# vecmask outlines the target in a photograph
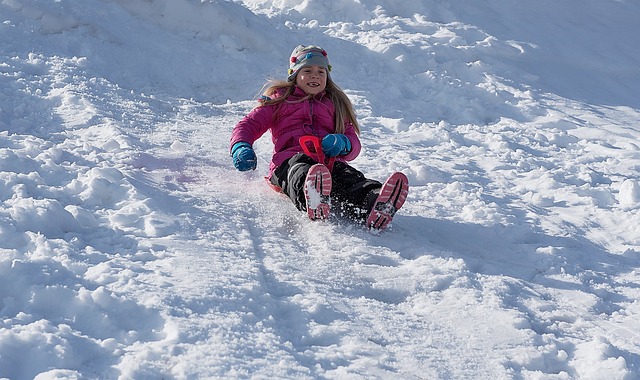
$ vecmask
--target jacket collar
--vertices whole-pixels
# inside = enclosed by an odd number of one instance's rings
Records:
[[[297,99],[303,98],[308,96],[303,90],[296,85],[294,88],[294,92],[291,95],[291,97],[295,97]],[[326,91],[323,91],[311,97],[309,97],[316,100],[320,100],[326,95]]]

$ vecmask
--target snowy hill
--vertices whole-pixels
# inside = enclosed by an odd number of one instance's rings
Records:
[[[640,379],[640,100],[639,2],[628,0],[505,1],[233,0],[0,0],[0,379],[193,379],[197,378],[404,379]],[[382,179],[395,169],[406,173],[411,183],[409,198],[389,229],[377,236],[341,219],[315,224],[264,183],[272,147],[267,135],[256,144],[259,163],[255,173],[235,172],[227,151],[231,128],[255,105],[255,98],[266,78],[284,78],[289,51],[300,44],[318,44],[328,51],[334,79],[352,99],[362,126],[363,153],[352,163],[372,178]]]

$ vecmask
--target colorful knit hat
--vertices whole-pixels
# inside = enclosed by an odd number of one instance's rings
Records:
[[[293,51],[291,55],[287,81],[294,81],[298,70],[307,66],[317,66],[324,67],[330,73],[331,67],[328,60],[326,51],[320,47],[312,45],[307,46],[299,45]]]

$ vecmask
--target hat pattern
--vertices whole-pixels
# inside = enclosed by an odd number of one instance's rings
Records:
[[[311,45],[307,46],[303,45],[298,45],[293,51],[290,58],[287,81],[293,81],[298,71],[302,68],[308,66],[317,66],[324,67],[329,72],[332,70],[328,60],[326,51],[318,46]]]

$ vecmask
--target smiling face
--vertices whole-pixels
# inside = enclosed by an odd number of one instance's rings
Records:
[[[324,67],[318,66],[306,66],[299,70],[296,76],[296,85],[309,95],[316,95],[325,90],[327,81],[327,71]]]

